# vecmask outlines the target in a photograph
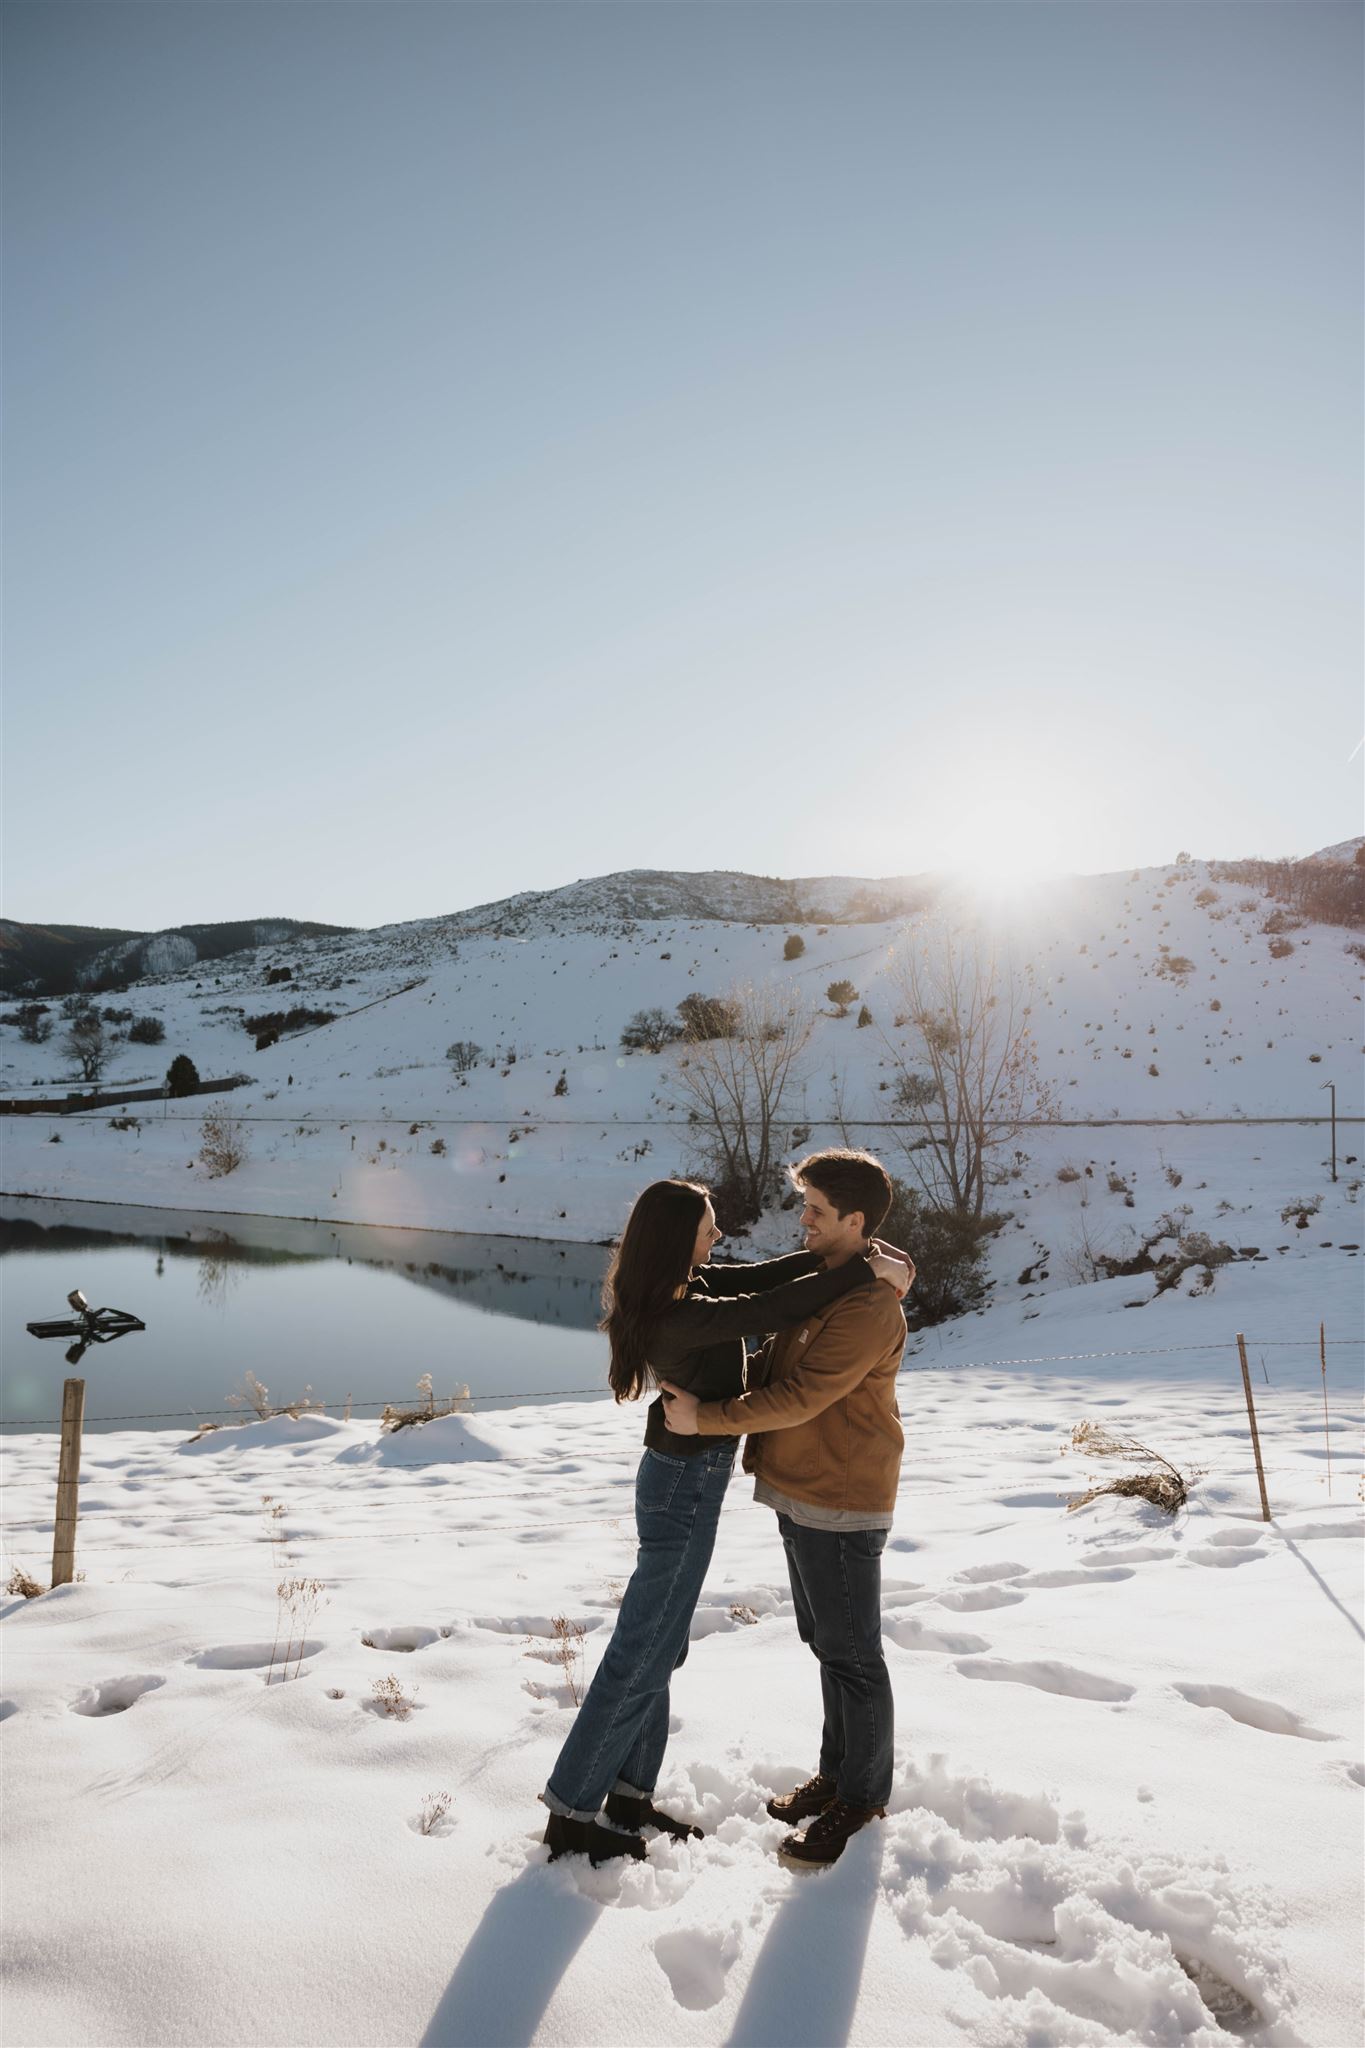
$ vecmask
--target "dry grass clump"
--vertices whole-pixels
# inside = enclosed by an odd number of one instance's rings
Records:
[[[565,1616],[553,1617],[551,1622],[555,1647],[555,1658],[562,1667],[572,1700],[576,1707],[581,1704],[582,1690],[582,1661],[584,1653],[585,1628],[581,1623],[571,1621]]]
[[[375,1703],[384,1714],[405,1721],[413,1710],[417,1688],[414,1688],[414,1696],[410,1699],[404,1692],[401,1683],[393,1673],[384,1678],[374,1681],[372,1689]]]
[[[1084,1420],[1073,1427],[1068,1448],[1087,1456],[1138,1459],[1165,1469],[1130,1474],[1091,1488],[1068,1502],[1069,1513],[1105,1494],[1143,1498],[1172,1515],[1187,1502],[1188,1491],[1186,1479],[1169,1461],[1133,1437],[1114,1434],[1105,1423]]]
[[[1068,1501],[1068,1512],[1078,1509],[1105,1494],[1140,1497],[1173,1515],[1187,1501],[1187,1486],[1182,1476],[1175,1472],[1149,1472],[1129,1475],[1090,1489]]]
[[[433,1394],[432,1376],[429,1371],[417,1381],[417,1390],[425,1399],[425,1406],[403,1410],[386,1403],[380,1421],[381,1432],[393,1432],[408,1426],[420,1426],[440,1415],[446,1415],[466,1412],[470,1404],[470,1392],[467,1383],[460,1387],[438,1408]]]
[[[5,1585],[5,1592],[10,1595],[30,1599],[38,1597],[46,1590],[20,1566],[15,1565]]]
[[[312,1394],[311,1385],[306,1385],[302,1395],[294,1400],[283,1404],[273,1405],[270,1401],[268,1388],[261,1383],[255,1372],[248,1368],[244,1375],[243,1390],[230,1393],[225,1397],[225,1405],[231,1409],[251,1407],[257,1419],[265,1420],[280,1414],[295,1419],[306,1413],[324,1412],[324,1404],[308,1397]],[[203,1424],[192,1442],[220,1425],[214,1423]]]
[[[427,1795],[423,1801],[419,1815],[418,1826],[421,1834],[428,1836],[434,1832],[449,1809],[451,1802],[450,1792],[440,1792]]]
[[[281,1676],[282,1682],[299,1675],[307,1644],[307,1632],[320,1606],[326,1603],[325,1582],[315,1579],[284,1579],[277,1586],[277,1626],[266,1683],[273,1682],[281,1628],[287,1620],[288,1626]]]

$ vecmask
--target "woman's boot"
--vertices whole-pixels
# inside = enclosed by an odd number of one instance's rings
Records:
[[[699,1827],[676,1818],[657,1809],[648,1798],[613,1792],[608,1794],[605,1804],[606,1816],[616,1824],[634,1830],[649,1827],[678,1839],[704,1838],[704,1831]]]
[[[565,1854],[586,1854],[594,1866],[615,1858],[627,1857],[636,1860],[644,1860],[647,1854],[646,1845],[638,1835],[604,1827],[596,1820],[586,1822],[551,1812],[544,1839],[550,1850],[550,1862]]]

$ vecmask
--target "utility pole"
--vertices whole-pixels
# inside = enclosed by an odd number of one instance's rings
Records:
[[[1330,1091],[1331,1117],[1331,1179],[1333,1183],[1337,1182],[1336,1110],[1335,1091],[1335,1084],[1329,1081],[1320,1085]]]

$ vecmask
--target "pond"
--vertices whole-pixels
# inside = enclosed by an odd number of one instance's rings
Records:
[[[194,1427],[194,1416],[227,1422],[250,1370],[277,1406],[305,1394],[339,1414],[350,1396],[356,1419],[378,1417],[385,1404],[419,1406],[418,1380],[429,1371],[438,1402],[467,1385],[477,1405],[567,1395],[600,1399],[606,1384],[607,1343],[595,1327],[608,1252],[599,1246],[7,1197],[0,1205],[0,1330],[0,1427],[59,1426],[64,1378],[78,1375],[86,1381],[84,1429]],[[65,1317],[67,1294],[78,1287],[90,1303],[131,1311],[147,1328],[85,1351],[78,1364],[66,1363],[67,1341],[29,1336],[27,1322]]]

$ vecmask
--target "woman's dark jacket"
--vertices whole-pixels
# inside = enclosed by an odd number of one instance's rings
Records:
[[[665,1378],[702,1400],[730,1399],[746,1391],[746,1353],[743,1339],[795,1327],[854,1289],[877,1284],[868,1259],[857,1256],[829,1272],[816,1254],[803,1251],[770,1261],[727,1267],[704,1266],[689,1284],[687,1295],[670,1305],[650,1332],[648,1362],[654,1380]],[[649,1406],[645,1446],[684,1459],[714,1446],[716,1438],[671,1435],[665,1427],[665,1403],[661,1395]]]

